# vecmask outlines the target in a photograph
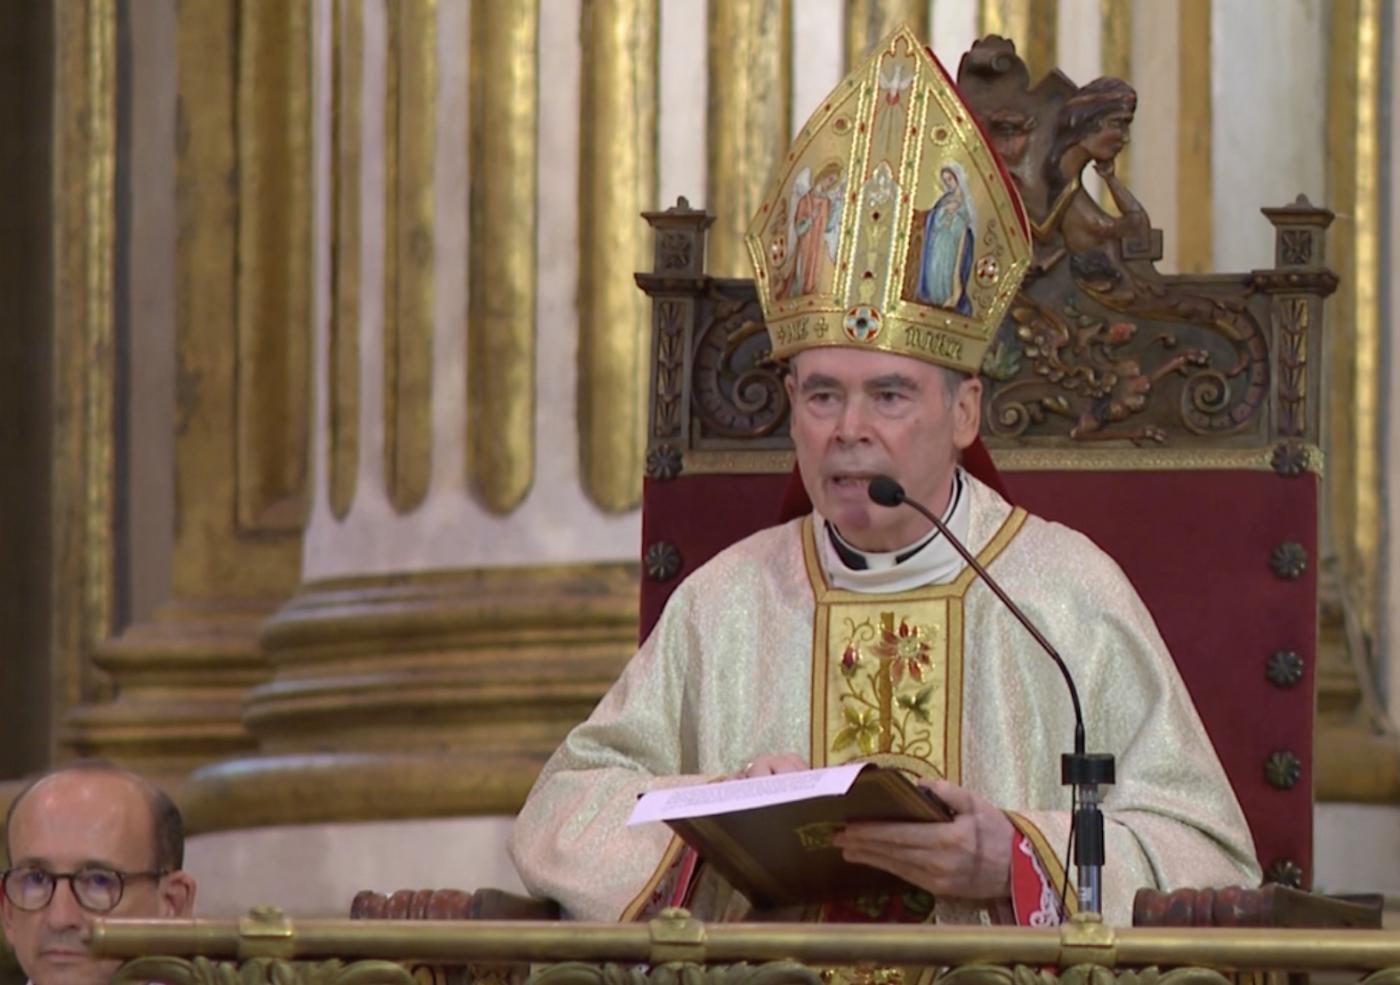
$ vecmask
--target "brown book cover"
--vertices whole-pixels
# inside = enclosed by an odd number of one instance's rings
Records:
[[[851,821],[951,821],[953,812],[935,796],[898,771],[871,765],[863,769],[843,796],[821,796],[751,809],[666,821],[681,838],[758,907],[798,903],[818,903],[906,889],[909,885],[892,873],[843,860],[840,850],[831,844],[833,835]]]

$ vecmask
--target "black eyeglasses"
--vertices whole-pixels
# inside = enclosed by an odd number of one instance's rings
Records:
[[[49,904],[60,881],[67,880],[75,898],[81,907],[91,912],[106,913],[115,908],[121,901],[127,880],[146,878],[158,879],[168,874],[168,870],[153,870],[137,872],[123,872],[99,866],[88,866],[73,872],[55,873],[36,866],[22,866],[6,870],[0,878],[6,896],[13,905],[22,910],[36,912]]]

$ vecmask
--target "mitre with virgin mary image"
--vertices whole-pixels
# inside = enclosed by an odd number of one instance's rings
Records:
[[[892,32],[829,94],[798,133],[745,236],[775,359],[817,346],[856,346],[907,355],[975,374],[1031,260],[1029,230],[1022,205],[1008,175],[943,67],[906,25]]]

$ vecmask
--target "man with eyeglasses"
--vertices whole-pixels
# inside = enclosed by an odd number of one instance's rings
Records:
[[[85,934],[96,917],[179,917],[191,915],[195,893],[194,879],[183,871],[183,824],[177,809],[166,795],[142,777],[106,763],[85,762],[67,765],[31,781],[12,802],[6,821],[6,844],[9,867],[4,870],[0,909],[5,933],[32,985],[107,985],[121,961],[96,959],[86,953]]]

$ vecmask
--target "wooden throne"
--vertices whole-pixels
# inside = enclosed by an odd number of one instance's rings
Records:
[[[1085,532],[1119,561],[1159,622],[1248,818],[1267,881],[1306,888],[1311,877],[1313,672],[1317,635],[1320,367],[1324,299],[1337,284],[1324,262],[1325,231],[1333,215],[1305,201],[1262,210],[1275,229],[1274,265],[1243,273],[1160,275],[1162,236],[1112,169],[1137,101],[1126,82],[1101,79],[1080,88],[1058,71],[1033,86],[1011,43],[991,37],[977,43],[959,65],[958,84],[1020,188],[1035,229],[1035,263],[984,362],[983,435],[1017,504]],[[674,586],[723,546],[777,520],[792,468],[785,395],[751,280],[710,277],[704,267],[708,217],[682,200],[674,208],[645,216],[655,231],[654,269],[635,278],[653,300],[653,369],[643,514],[642,635],[648,633]],[[1099,171],[1111,212],[1080,187],[1080,174]]]

